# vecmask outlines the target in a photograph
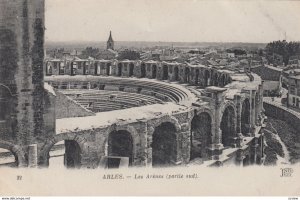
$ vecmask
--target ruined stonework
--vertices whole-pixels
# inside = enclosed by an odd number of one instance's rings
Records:
[[[86,60],[78,59],[46,60],[43,64],[44,22],[44,0],[2,0],[0,4],[0,52],[1,58],[0,106],[1,110],[0,129],[0,147],[12,151],[19,166],[46,167],[50,165],[50,150],[55,148],[57,143],[64,142],[64,164],[71,168],[113,168],[121,166],[131,167],[138,166],[159,167],[195,165],[216,166],[231,164],[242,165],[261,164],[264,158],[262,125],[264,121],[262,96],[263,92],[263,85],[260,77],[247,71],[243,72],[218,69],[201,65],[192,65],[187,63],[129,60],[122,61],[112,60]],[[69,114],[57,116],[54,112],[64,112],[67,97],[63,95],[69,95],[72,100],[79,102],[79,96],[84,97],[80,103],[86,108],[84,116],[79,116],[79,107],[71,106],[68,110]],[[111,111],[96,112],[88,109],[95,108],[95,104],[101,108],[108,107],[108,103],[112,103]],[[123,107],[115,107],[120,101]],[[132,99],[133,94],[138,98]],[[42,73],[46,74],[45,80]],[[56,99],[60,102],[55,104]],[[57,89],[57,94],[53,88]]]
[[[23,156],[16,156],[19,166],[27,165],[28,156],[27,152],[28,146],[35,143],[39,140],[55,134],[55,121],[51,113],[51,95],[44,88],[43,84],[44,36],[44,0],[38,0],[33,1],[23,0],[4,0],[0,2],[0,92],[0,111],[3,116],[0,120],[1,127],[0,134],[0,147],[7,147],[16,155],[20,154]],[[47,117],[47,123],[43,118]]]

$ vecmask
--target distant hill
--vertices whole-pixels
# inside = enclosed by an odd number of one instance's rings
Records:
[[[266,44],[267,43],[230,43],[208,42],[156,42],[136,41],[115,41],[115,49],[121,49],[125,48],[136,49],[144,48],[163,47],[169,47],[174,46],[172,47],[189,48],[226,48],[224,49],[233,48],[243,48],[251,50],[251,49],[264,48],[265,48]],[[45,47],[47,51],[47,49],[62,48],[62,47],[67,50],[71,50],[75,49],[77,50],[81,50],[89,46],[90,47],[105,49],[106,47],[106,42],[94,42],[90,41],[92,42],[46,42]]]

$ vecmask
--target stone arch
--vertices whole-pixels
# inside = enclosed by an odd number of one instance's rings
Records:
[[[204,84],[205,88],[207,86],[209,86],[210,82],[210,75],[209,70],[205,70],[204,73]]]
[[[229,146],[232,144],[234,136],[235,138],[236,136],[236,111],[235,107],[233,103],[227,103],[223,108],[221,113],[223,113],[221,118],[220,127],[220,128],[222,132],[222,144],[225,146],[223,147]]]
[[[218,86],[218,80],[219,76],[217,72],[216,72],[212,75],[213,77],[211,80],[212,85],[217,86]]]
[[[168,65],[163,65],[162,72],[162,80],[168,80]]]
[[[146,76],[146,67],[145,63],[141,63],[141,78],[145,78]]]
[[[220,76],[220,80],[219,84],[222,88],[223,87],[226,85],[226,81],[225,74],[223,74]]]
[[[53,71],[52,65],[51,62],[48,61],[46,65],[46,75],[52,75]],[[71,65],[72,65],[72,64],[71,63]]]
[[[81,151],[81,154],[85,154],[87,150],[86,149],[88,148],[86,143],[86,139],[82,136],[81,136],[76,133],[64,133],[56,135],[49,139],[47,141],[41,149],[40,151],[39,158],[39,165],[42,166],[48,166],[49,164],[49,153],[52,147],[57,143],[61,141],[67,141],[65,140],[71,141],[75,141],[78,145]]]
[[[152,65],[152,74],[151,78],[154,79],[156,78],[157,74],[157,65],[153,64],[155,65]]]
[[[152,149],[152,165],[153,167],[168,166],[173,165],[176,163],[177,151],[177,139],[176,128],[174,124],[170,122],[163,122],[159,124],[161,125],[156,126],[153,133],[152,137],[152,141],[151,145]]]
[[[122,72],[123,64],[122,63],[118,63],[117,74],[117,76],[122,76]]]
[[[133,162],[133,137],[130,132],[129,132],[126,130],[121,130],[117,131],[113,131],[109,133],[107,142],[108,144],[107,145],[108,149],[107,150],[108,153],[106,154],[109,156],[128,157],[129,159],[129,165],[131,166]]]
[[[171,116],[165,116],[161,118],[160,119],[153,122],[150,122],[149,126],[153,128],[149,128],[149,130],[148,134],[151,135],[153,134],[155,128],[161,124],[162,123],[169,122],[173,124],[174,124],[177,133],[180,132],[181,128],[181,127],[178,121],[175,117]]]
[[[251,113],[250,108],[250,102],[249,98],[245,98],[242,104],[241,113],[241,131],[243,135],[247,136],[249,134],[250,130],[250,116],[251,118],[250,113]]]
[[[198,85],[199,84],[199,80],[200,70],[197,68],[195,72],[195,85]]]
[[[109,150],[109,134],[113,132],[125,131],[129,133],[130,133],[132,140],[132,153],[131,164],[134,165],[135,160],[137,157],[137,147],[139,143],[140,139],[140,136],[136,129],[132,126],[129,125],[125,126],[118,126],[115,124],[113,124],[107,129],[105,133],[105,137],[104,144],[102,148],[102,152],[105,152],[105,155],[108,156]]]
[[[101,70],[100,71],[100,66],[99,62],[94,62],[94,75],[99,75]],[[98,68],[99,65],[99,70]]]
[[[110,70],[111,66],[111,63],[107,63],[106,66],[106,75],[109,76],[110,75],[110,71],[112,70]]]
[[[77,62],[72,61],[71,64],[71,76],[75,76],[77,73],[78,66]]]
[[[213,134],[213,123],[212,113],[208,112],[202,110],[202,111],[196,113],[192,119],[191,122],[191,143],[190,160],[192,160],[196,158],[207,158],[208,156],[207,151],[207,147],[209,147],[213,142],[213,138],[212,140]]]
[[[129,66],[129,77],[133,76],[134,74],[134,69],[135,67],[133,63],[130,63]]]
[[[188,67],[186,67],[184,73],[184,75],[185,83],[189,83],[190,81],[190,68]]]
[[[16,166],[21,167],[25,167],[26,165],[26,160],[24,150],[19,146],[9,142],[0,140],[0,148],[2,148],[11,151],[12,154],[14,155],[15,159]]]
[[[162,165],[167,165],[168,163],[172,165],[173,164],[169,162],[175,162],[175,155],[177,152],[177,147],[178,147],[176,139],[181,130],[181,126],[180,126],[178,121],[175,117],[171,116],[165,116],[157,120],[149,122],[148,129],[148,135],[150,136],[149,143],[149,144],[152,148],[152,166],[159,166],[160,165],[156,163],[153,164],[153,139],[155,140],[154,142],[154,146],[155,148],[160,145],[156,142],[160,140],[153,134],[155,134],[162,129],[161,128],[160,126],[163,124],[168,124],[171,128],[173,125],[174,129],[170,131],[173,133],[171,134],[166,133],[168,134],[166,135],[171,137],[165,137],[171,139],[173,140],[166,146],[171,148],[171,145],[171,144],[175,145],[171,149],[175,149],[172,155],[168,155],[167,163],[163,163]],[[164,150],[162,149],[154,149],[154,153],[156,153],[160,150]],[[161,144],[164,146],[167,144]],[[163,140],[164,138],[164,137],[162,138]],[[175,143],[176,140],[176,145]],[[155,162],[156,162],[156,160],[154,161]]]
[[[174,69],[174,79],[175,81],[179,81],[179,71],[178,66],[175,66]]]

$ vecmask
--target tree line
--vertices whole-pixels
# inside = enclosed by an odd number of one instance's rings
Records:
[[[290,57],[292,56],[299,55],[300,55],[300,42],[297,42],[293,41],[287,42],[286,40],[280,41],[280,40],[278,41],[274,41],[267,44],[265,49],[268,56],[269,55],[273,55],[274,53],[282,56],[284,64],[287,65]]]

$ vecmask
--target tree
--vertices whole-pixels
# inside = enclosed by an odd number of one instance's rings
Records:
[[[82,57],[85,58],[91,57],[96,58],[96,57],[99,53],[99,49],[98,48],[88,47],[82,51]]]
[[[268,55],[268,61],[272,63],[271,56],[275,54],[281,55],[283,57],[283,61],[285,65],[287,65],[290,57],[295,55],[300,54],[300,42],[293,42],[295,41],[288,42],[285,40],[281,41],[275,41],[268,43],[265,49]]]

